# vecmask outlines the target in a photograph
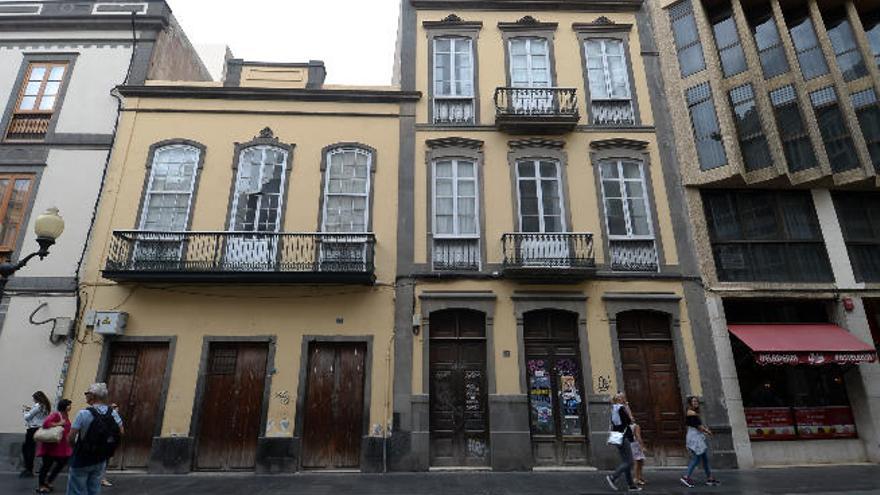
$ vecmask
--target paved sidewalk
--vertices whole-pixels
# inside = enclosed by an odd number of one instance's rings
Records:
[[[202,494],[221,495],[281,495],[509,495],[569,495],[614,493],[605,485],[604,472],[548,472],[514,473],[466,472],[395,473],[374,475],[354,474],[323,474],[314,472],[288,475],[220,474],[201,473],[178,476],[167,476],[121,473],[109,473],[114,486],[103,490],[101,495],[198,495]],[[766,469],[743,471],[720,471],[716,474],[723,483],[720,487],[699,486],[688,490],[678,483],[679,472],[675,470],[652,470],[645,473],[649,484],[643,493],[652,494],[775,494],[820,493],[880,494],[880,465]],[[20,480],[15,473],[1,473],[0,478],[0,494],[7,495],[34,493],[35,479]],[[63,487],[67,478],[61,477],[57,481],[56,493],[64,493]]]

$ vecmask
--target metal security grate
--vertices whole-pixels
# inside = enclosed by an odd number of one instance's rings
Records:
[[[873,89],[869,89],[871,88],[865,90],[851,95],[851,99],[854,107],[857,109],[871,105],[877,103],[877,99],[876,94]]]
[[[775,106],[781,106],[796,100],[796,94],[795,90],[793,86],[789,85],[790,86],[785,86],[771,92],[770,93],[771,102]]]
[[[121,349],[114,352],[109,374],[114,375],[132,375],[136,372],[138,354],[137,350],[133,349]]]
[[[209,373],[213,375],[229,375],[235,373],[237,357],[237,349],[233,348],[219,348],[213,350],[211,354],[211,360],[209,366]]]

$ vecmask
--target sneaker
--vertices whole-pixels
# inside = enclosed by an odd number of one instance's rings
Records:
[[[706,479],[708,480],[704,483],[708,486],[717,486],[721,484],[721,482],[714,478],[709,478],[711,479]]]
[[[608,485],[613,491],[617,491],[617,487],[615,481],[612,477],[611,475],[606,475],[605,479]]]
[[[639,492],[643,490],[644,489],[636,485],[632,485],[634,486],[630,486],[628,489],[629,492]]]
[[[689,488],[693,488],[695,486],[693,481],[692,479],[688,477],[683,476],[680,478],[680,482],[685,486]]]

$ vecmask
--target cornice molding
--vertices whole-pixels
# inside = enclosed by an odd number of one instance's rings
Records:
[[[624,23],[616,23],[610,19],[604,16],[600,16],[592,22],[588,23],[573,23],[572,28],[575,32],[584,33],[600,33],[613,32],[630,31],[632,28],[632,24]]]
[[[558,26],[558,23],[552,22],[542,22],[530,15],[527,15],[514,22],[499,22],[498,24],[499,30],[516,31],[520,30],[527,31],[556,30]]]
[[[481,29],[483,25],[482,21],[466,21],[454,13],[452,13],[440,21],[423,21],[422,25],[426,29],[458,29],[477,30]]]
[[[598,140],[590,143],[591,149],[596,150],[625,149],[638,151],[647,149],[649,143],[645,141],[622,138],[613,138],[611,139]]]
[[[525,138],[523,139],[513,140],[508,142],[509,148],[512,150],[533,149],[537,148],[544,149],[553,149],[560,150],[564,148],[566,142],[559,140],[553,140],[542,138]]]
[[[93,16],[89,15],[73,16],[43,16],[7,16],[0,17],[0,31],[67,31],[106,30],[110,31],[121,30],[131,31],[131,21],[129,17],[116,15],[110,16]],[[136,19],[136,26],[138,30],[164,30],[169,24],[169,19],[164,16],[143,16],[139,15]]]
[[[223,87],[213,86],[209,87],[189,86],[122,86],[118,89],[123,96],[130,97],[181,98],[206,99],[307,101],[314,102],[388,103],[415,102],[421,98],[421,92],[413,91],[350,89],[300,89],[245,87]]]
[[[446,138],[430,139],[425,141],[425,142],[429,149],[454,148],[465,148],[467,149],[482,150],[484,142],[480,140],[458,137],[448,137]]]
[[[591,12],[632,12],[640,10],[643,0],[409,0],[414,8],[429,10],[457,10],[546,11]]]

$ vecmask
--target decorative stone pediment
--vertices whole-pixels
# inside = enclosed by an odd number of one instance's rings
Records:
[[[538,148],[543,149],[553,149],[560,150],[564,148],[566,142],[559,140],[554,140],[542,138],[526,138],[522,139],[514,140],[508,142],[509,147],[513,150]]]
[[[526,15],[516,21],[516,24],[523,25],[537,25],[542,24],[536,18],[530,15]]]
[[[602,140],[594,141],[590,143],[590,147],[595,150],[611,150],[616,149],[639,150],[645,150],[649,143],[645,141],[636,140],[625,138],[613,138]]]
[[[455,13],[451,13],[441,20],[437,21],[427,20],[429,21],[423,21],[422,26],[428,29],[479,29],[483,26],[481,21],[466,21]]]
[[[452,148],[462,148],[480,150],[483,148],[484,142],[480,140],[458,137],[449,137],[445,138],[431,139],[425,141],[429,149]]]
[[[592,22],[592,24],[597,25],[611,25],[615,24],[613,21],[608,18],[604,16],[600,16]]]
[[[457,15],[453,13],[451,13],[440,22],[447,23],[454,23],[463,22],[463,19]]]

